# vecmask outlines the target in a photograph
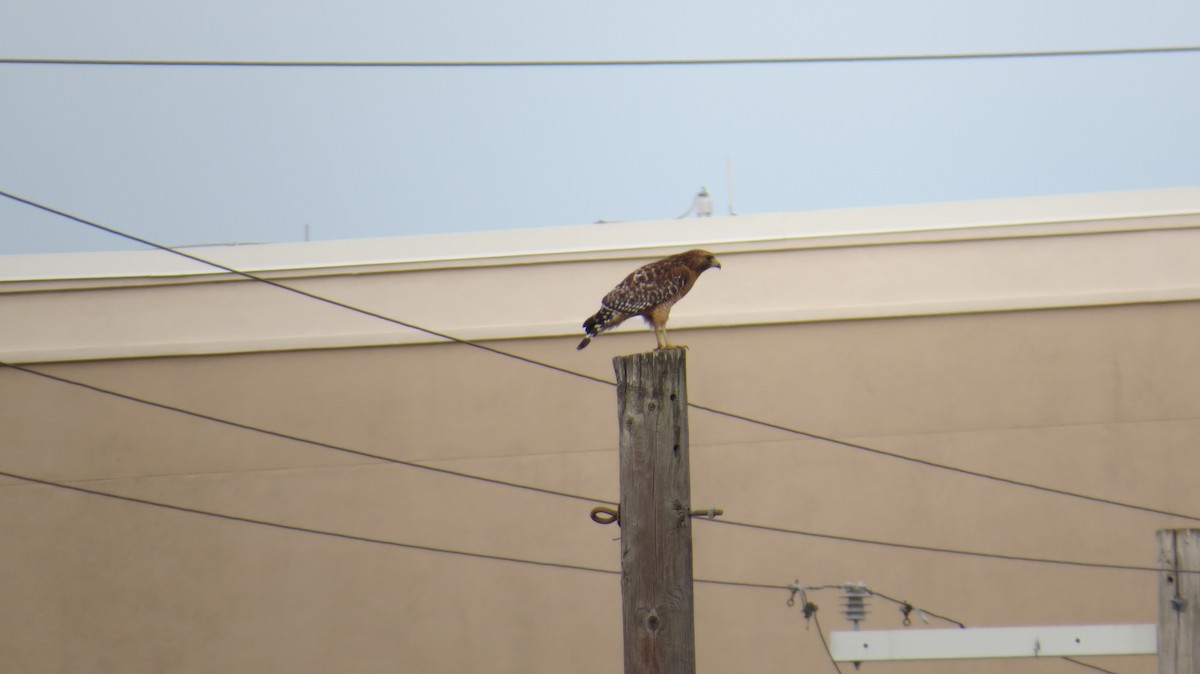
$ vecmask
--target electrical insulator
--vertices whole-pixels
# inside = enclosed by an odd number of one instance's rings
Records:
[[[848,585],[844,587],[843,607],[846,618],[853,623],[854,630],[858,630],[861,621],[865,620],[867,613],[866,598],[870,593],[863,585]]]

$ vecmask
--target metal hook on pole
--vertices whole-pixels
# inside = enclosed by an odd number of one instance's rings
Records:
[[[599,506],[592,509],[589,517],[595,522],[604,525],[615,523],[620,524],[620,517],[619,508],[612,508],[604,506]]]

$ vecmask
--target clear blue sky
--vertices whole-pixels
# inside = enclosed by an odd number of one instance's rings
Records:
[[[889,63],[501,69],[251,69],[0,65],[0,189],[170,245],[303,240],[306,223],[317,240],[677,217],[702,184],[712,192],[718,215],[727,212],[726,157],[734,163],[734,207],[742,213],[1194,185],[1200,184],[1200,53]],[[570,2],[207,0],[203,2],[148,0],[10,2],[0,12],[0,57],[221,60],[518,60],[784,57],[1091,49],[1200,45],[1200,3],[1195,0],[910,0]],[[122,242],[0,198],[0,253],[130,248]]]

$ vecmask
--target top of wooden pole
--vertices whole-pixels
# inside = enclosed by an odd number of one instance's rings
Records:
[[[680,346],[676,346],[666,349],[655,349],[644,352],[615,356],[613,361],[620,360],[644,357],[672,357],[683,358],[686,354],[687,348]]]
[[[687,349],[680,347],[676,347],[668,349],[656,349],[651,351],[615,356],[613,359],[614,369],[624,367],[635,366],[645,368],[682,368],[686,366],[686,357]],[[619,378],[624,370],[618,369],[617,374]]]

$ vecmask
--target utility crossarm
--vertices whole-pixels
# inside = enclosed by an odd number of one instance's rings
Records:
[[[1032,657],[1059,657],[1158,654],[1157,624],[1128,624],[1124,625],[1103,625],[895,630],[833,632],[830,636],[830,651],[834,661],[844,662]]]

